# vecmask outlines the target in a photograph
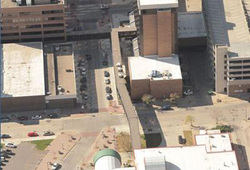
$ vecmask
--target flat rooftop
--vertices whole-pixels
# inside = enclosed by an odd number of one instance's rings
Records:
[[[198,145],[206,145],[207,152],[215,152],[228,151],[232,151],[232,148],[230,139],[229,134],[223,134],[219,133],[221,134],[208,134],[196,135],[195,137],[197,146]]]
[[[140,57],[129,57],[128,59],[130,75],[132,80],[148,79],[151,77],[149,76],[152,72],[152,70],[156,70],[162,73],[168,72],[172,74],[170,80],[175,79],[182,79],[181,71],[179,61],[179,59],[177,55],[173,55],[172,57],[164,57],[164,58],[156,56]],[[154,80],[160,80],[164,79],[168,80],[168,77],[163,77],[161,78],[154,78]]]
[[[250,38],[249,31],[243,7],[241,0],[204,0],[204,5],[208,22],[209,22],[210,29],[212,40],[213,38],[214,45],[223,45],[228,46],[231,53],[235,53],[234,56],[238,56],[239,58],[242,51],[244,54],[244,51],[249,49]],[[237,44],[248,44],[240,47],[242,48],[238,48]]]
[[[206,37],[207,35],[206,33],[206,29],[202,12],[179,12],[178,15],[178,38],[187,38],[202,37]]]
[[[138,0],[138,7],[140,10],[147,9],[162,9],[173,8],[177,8],[178,6],[178,0]]]
[[[30,4],[32,3],[31,7],[32,6],[39,5],[45,5],[60,4],[64,4],[64,0],[58,0],[60,1],[54,0],[32,0],[34,1],[30,0],[26,0],[26,2],[27,4],[30,3]],[[19,3],[17,3],[18,1],[14,2],[11,0],[1,0],[1,8],[8,8],[17,7],[30,6],[30,5],[25,5],[21,6],[17,4]],[[21,1],[19,1],[20,2],[21,4]]]
[[[30,43],[8,44],[3,44],[2,47],[3,54],[2,55],[2,94],[2,98],[9,97],[15,97],[34,96],[45,95],[44,74],[44,67],[43,48],[41,42],[34,42]]]
[[[174,147],[161,148],[143,149],[134,151],[135,157],[135,163],[136,169],[145,170],[148,168],[160,170],[170,169],[171,170],[219,170],[217,169],[224,170],[239,170],[235,153],[234,151],[221,152],[211,153],[207,153],[205,144],[200,146],[196,146]]]

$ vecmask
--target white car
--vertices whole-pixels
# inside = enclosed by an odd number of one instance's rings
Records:
[[[86,70],[85,70],[81,72],[82,75],[86,75]]]
[[[123,78],[125,76],[121,73],[118,74],[119,78]]]
[[[117,67],[121,67],[122,66],[121,63],[118,62],[116,65]]]
[[[13,143],[7,143],[6,142],[5,147],[13,148],[16,148],[17,146]]]
[[[37,116],[32,116],[31,119],[33,120],[37,120],[42,119],[42,116],[40,115],[35,115]]]
[[[184,95],[187,95],[188,96],[193,94],[193,92],[189,89],[186,91],[184,91]]]
[[[110,84],[110,79],[105,79],[105,84]]]
[[[109,7],[109,6],[105,4],[101,4],[100,7],[102,9],[108,9]]]
[[[118,71],[121,72],[123,71],[122,67],[118,67]]]
[[[62,166],[58,163],[54,163],[51,168],[52,170],[56,170],[60,168]]]

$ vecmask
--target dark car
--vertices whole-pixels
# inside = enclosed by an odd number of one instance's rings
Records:
[[[8,117],[2,117],[1,120],[1,122],[9,122],[10,120],[10,118]]]
[[[165,105],[160,108],[162,110],[171,110],[171,106],[169,105]]]
[[[107,100],[112,100],[113,98],[114,97],[110,94],[107,94]]]
[[[112,93],[112,89],[110,87],[106,87],[106,93]]]
[[[92,58],[90,54],[86,54],[85,56],[87,60],[91,60]]]
[[[2,139],[11,138],[11,136],[7,134],[2,134],[1,137]]]
[[[186,139],[184,137],[183,139],[181,135],[178,136],[179,144],[185,144],[186,143]]]
[[[87,85],[86,84],[82,84],[81,86],[80,84],[80,91],[83,91],[87,89]]]
[[[111,74],[107,71],[104,71],[104,75],[105,77],[109,77],[110,75]]]
[[[87,81],[86,77],[82,77],[80,80],[81,83],[85,83]]]
[[[2,153],[10,155],[14,155],[16,154],[11,151],[13,150],[8,149],[7,150],[3,150]]]
[[[24,120],[28,120],[28,117],[26,116],[22,116],[18,117],[18,120],[23,121]]]
[[[52,119],[54,118],[57,118],[58,117],[56,113],[52,113],[47,116]]]
[[[109,65],[108,64],[108,61],[107,60],[103,60],[102,64],[105,66]]]
[[[51,136],[55,134],[55,133],[51,131],[47,131],[45,132],[44,132],[43,136]]]

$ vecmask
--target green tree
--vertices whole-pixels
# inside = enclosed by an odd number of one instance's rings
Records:
[[[142,98],[142,100],[148,107],[151,103],[155,102],[155,100],[152,96],[148,94],[144,94]]]
[[[212,130],[219,129],[222,133],[231,132],[234,130],[230,125],[218,125],[214,128],[212,128]]]
[[[190,123],[191,126],[193,126],[193,124],[194,120],[195,120],[193,116],[189,115],[187,115],[186,118],[186,123]]]

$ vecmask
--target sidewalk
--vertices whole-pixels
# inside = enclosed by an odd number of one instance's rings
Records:
[[[53,142],[47,147],[48,152],[47,154],[41,161],[36,169],[37,170],[42,170],[51,169],[51,165],[54,163],[59,162],[59,164],[61,160],[67,156],[67,155],[78,142],[81,139],[80,134],[79,134],[75,132],[62,132],[61,134],[57,136]],[[59,153],[60,152],[62,153]]]

